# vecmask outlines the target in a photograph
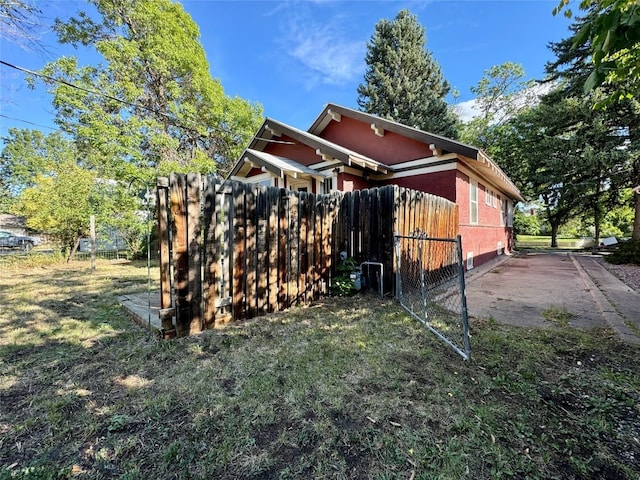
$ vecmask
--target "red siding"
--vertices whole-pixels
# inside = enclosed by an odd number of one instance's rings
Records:
[[[252,168],[246,176],[247,178],[258,175],[263,173],[261,169],[262,168]]]
[[[291,142],[294,144],[280,143],[270,143],[265,147],[263,151],[270,154],[291,159],[306,166],[321,162],[321,158],[317,155],[315,149],[305,145],[300,144],[294,140],[284,135],[274,138],[280,142]]]
[[[463,259],[466,265],[467,253],[472,252],[474,257],[473,264],[476,267],[496,257],[497,255],[498,242],[502,243],[503,253],[509,253],[512,245],[511,236],[512,235],[511,228],[503,227],[478,226],[460,225],[460,233],[462,237]]]
[[[454,202],[456,201],[456,170],[438,172],[394,179],[391,183],[401,186],[436,195],[447,199]]]
[[[377,136],[371,128],[370,124],[366,124],[350,118],[343,116],[340,122],[331,121],[325,128],[320,137],[362,154],[387,165],[392,165],[403,162],[432,156],[433,153],[426,144],[385,130],[384,137]]]
[[[337,181],[338,185],[338,190],[347,192],[356,190],[360,190],[369,188],[372,186],[367,180],[362,177],[357,176],[347,173],[343,173],[338,175]]]
[[[510,252],[512,247],[512,229],[501,225],[500,202],[497,198],[495,209],[493,205],[486,205],[485,198],[486,186],[478,180],[478,224],[470,224],[470,196],[469,177],[463,173],[458,172],[456,186],[459,210],[460,233],[462,237],[463,255],[466,264],[467,253],[472,252],[474,259],[472,264],[476,267],[497,256],[498,242],[501,242],[504,254]],[[502,196],[499,192],[493,191],[496,195]]]

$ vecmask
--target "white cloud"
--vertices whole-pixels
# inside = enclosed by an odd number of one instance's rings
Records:
[[[366,51],[366,41],[350,40],[344,36],[345,29],[340,28],[340,19],[326,20],[321,23],[313,20],[306,14],[292,18],[286,27],[286,33],[283,39],[283,45],[286,54],[304,67],[303,77],[309,88],[319,84],[340,85],[346,84],[363,75],[365,67],[364,59]]]
[[[536,84],[529,88],[524,90],[516,97],[512,101],[511,107],[518,111],[524,107],[537,104],[542,96],[546,95],[554,88],[555,84],[552,82],[543,84]],[[454,108],[457,115],[465,123],[480,115],[480,110],[478,107],[476,98],[455,105]],[[496,113],[498,117],[502,116],[500,111]]]
[[[480,111],[477,105],[476,99],[472,99],[455,105],[455,111],[459,118],[464,122],[468,122],[479,115]]]

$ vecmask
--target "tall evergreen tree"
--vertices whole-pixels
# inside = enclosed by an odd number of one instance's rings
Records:
[[[358,86],[358,104],[362,111],[399,122],[422,130],[452,138],[457,138],[456,118],[445,99],[451,87],[443,77],[440,67],[426,48],[426,30],[417,22],[417,17],[407,10],[401,10],[392,21],[384,19],[376,24],[374,33],[367,45],[366,62],[368,66],[364,76],[364,82]]]

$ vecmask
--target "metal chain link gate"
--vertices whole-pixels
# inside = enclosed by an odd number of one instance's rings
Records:
[[[409,236],[395,235],[396,271],[396,297],[403,308],[466,360],[470,360],[470,350],[469,331],[465,290],[464,270],[460,235],[453,239],[427,237],[424,233],[418,231]]]

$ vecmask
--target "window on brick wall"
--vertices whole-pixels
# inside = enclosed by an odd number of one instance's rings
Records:
[[[478,224],[478,185],[476,181],[470,180],[470,218],[469,220],[471,224]]]
[[[501,208],[500,215],[500,224],[501,226],[505,226],[506,222],[506,206],[507,200],[504,198],[502,198],[500,204],[500,210]]]

